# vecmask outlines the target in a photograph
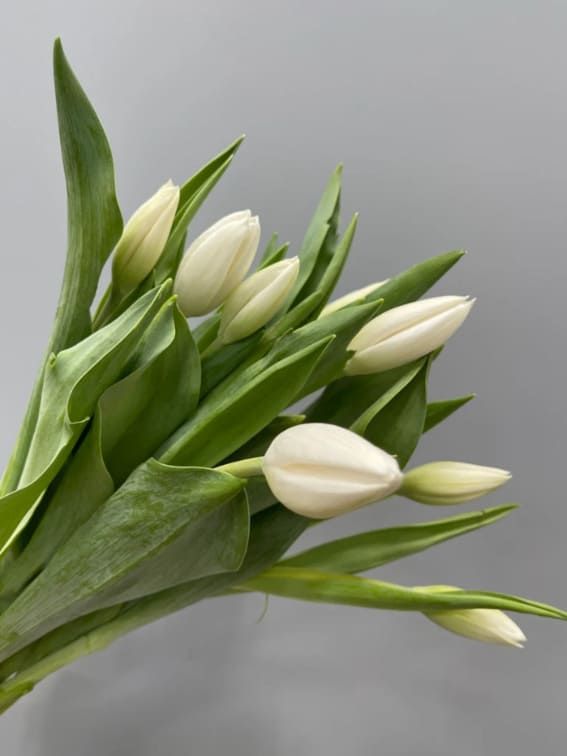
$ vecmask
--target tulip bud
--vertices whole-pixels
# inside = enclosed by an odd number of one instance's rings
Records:
[[[125,226],[115,251],[112,270],[113,280],[118,290],[124,294],[137,287],[151,272],[160,258],[170,233],[179,201],[179,188],[169,180],[148,200],[135,211]]]
[[[226,300],[223,307],[219,331],[219,336],[224,343],[230,343],[242,339],[260,329],[281,309],[297,278],[300,266],[299,257],[293,257],[273,264],[255,273],[239,285]]]
[[[222,218],[200,235],[188,248],[180,264],[174,283],[174,291],[177,295],[179,307],[187,317],[203,315],[217,308],[241,282],[250,268],[258,247],[260,236],[260,224],[257,216],[252,216],[249,209],[228,215]]]
[[[514,646],[518,648],[523,648],[523,644],[527,639],[518,625],[502,611],[498,610],[480,608],[479,609],[452,610],[427,613],[426,615],[431,621],[449,631],[467,638],[484,642],[501,644]]]
[[[465,320],[475,300],[460,296],[443,296],[418,301],[393,308],[374,318],[363,327],[349,344],[348,349],[355,352],[345,367],[345,373],[352,375],[382,372],[408,363],[433,351],[443,345]]]
[[[351,431],[335,425],[319,423],[311,423],[296,426],[285,430],[273,440],[264,457],[263,471],[271,491],[284,506],[301,515],[318,519],[336,516],[385,498],[398,489],[403,477],[395,458]]]
[[[449,631],[467,638],[484,642],[508,645],[523,649],[523,644],[527,639],[521,629],[510,617],[500,610],[483,608],[462,609],[434,611],[425,613],[426,617],[436,624]],[[422,590],[443,592],[450,591],[456,591],[460,589],[449,586],[427,586]]]
[[[440,461],[422,465],[406,473],[400,491],[401,495],[422,503],[434,505],[448,505],[464,503],[481,497],[504,485],[512,476],[509,472],[502,469],[452,461]]]
[[[384,281],[377,282],[350,292],[343,296],[327,304],[323,309],[319,315],[319,318],[329,315],[353,303],[363,299],[369,294],[375,291],[386,283],[389,279],[382,280]]]

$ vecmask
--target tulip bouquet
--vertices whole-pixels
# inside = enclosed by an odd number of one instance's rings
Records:
[[[428,403],[427,384],[432,361],[469,314],[474,301],[462,296],[421,297],[460,259],[462,252],[451,252],[422,262],[396,276],[329,303],[353,241],[357,217],[339,234],[340,169],[332,175],[295,257],[272,235],[249,276],[260,242],[260,222],[248,211],[230,213],[195,239],[189,224],[230,163],[242,140],[237,140],[180,187],[168,182],[123,225],[115,194],[112,156],[100,122],[56,42],[54,60],[56,99],[68,198],[68,256],[50,341],[16,445],[2,480],[0,504],[0,709],[4,711],[47,675],[135,629],[204,599],[253,591],[296,599],[420,613],[446,629],[477,640],[520,646],[526,637],[503,609],[566,620],[566,613],[542,603],[503,594],[439,586],[406,587],[360,576],[370,570],[497,521],[515,508],[512,504],[410,525],[359,533],[287,556],[301,534],[321,521],[398,494],[432,506],[466,503],[499,487],[510,477],[506,471],[453,461],[439,461],[404,471],[421,437],[470,400],[469,396]],[[99,303],[93,306],[101,271],[114,249],[111,283]],[[289,410],[302,401],[301,415]]]

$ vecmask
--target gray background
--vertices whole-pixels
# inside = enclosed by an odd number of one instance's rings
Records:
[[[195,233],[219,215],[249,206],[261,214],[265,237],[274,229],[297,245],[324,183],[338,159],[345,162],[344,219],[354,210],[362,212],[359,234],[340,292],[390,275],[426,257],[463,246],[471,252],[435,291],[479,296],[473,315],[436,365],[432,382],[433,399],[476,391],[479,398],[423,441],[415,461],[451,458],[507,467],[515,473],[510,485],[487,503],[521,500],[525,507],[506,522],[382,570],[383,578],[407,584],[442,583],[515,592],[567,606],[565,399],[566,365],[564,339],[567,59],[565,2],[388,2],[240,1],[21,2],[4,4],[0,68],[3,114],[0,126],[0,202],[2,223],[0,319],[3,349],[0,452],[8,456],[48,332],[62,269],[65,240],[65,200],[58,148],[50,68],[52,38],[61,34],[71,61],[100,114],[114,150],[120,199],[126,215],[170,176],[180,182],[240,132],[249,136],[232,169],[195,222]],[[475,644],[445,633],[419,616],[274,601],[260,624],[261,596],[207,603],[145,629],[47,680],[1,720],[1,751],[19,756],[292,755],[476,756],[498,754],[560,755],[567,730],[567,627],[551,621],[520,618],[530,642],[524,652]],[[311,540],[401,521],[447,514],[395,499],[320,527]]]

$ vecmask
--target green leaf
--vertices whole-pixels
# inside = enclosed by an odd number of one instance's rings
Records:
[[[201,398],[205,396],[216,386],[257,351],[262,339],[262,331],[258,331],[243,339],[224,346],[210,355],[203,353],[202,368]]]
[[[117,486],[121,484],[135,467],[150,457],[197,408],[200,391],[200,360],[188,323],[173,301],[160,315],[145,334],[129,376],[114,385],[101,397],[102,435],[102,453],[109,470]]]
[[[423,431],[427,404],[427,380],[431,358],[424,360],[418,371],[406,385],[392,396],[393,390],[389,392],[389,401],[384,401],[384,395],[350,427],[376,446],[397,457],[400,467],[405,467],[416,448]]]
[[[292,329],[302,325],[307,319],[316,315],[322,310],[332,293],[346,261],[353,241],[357,223],[357,214],[351,221],[340,243],[336,248],[333,255],[326,265],[325,269],[317,283],[316,288],[303,296],[303,291],[297,303],[284,315],[266,330],[266,339],[271,340],[275,339]]]
[[[256,574],[275,562],[303,532],[310,522],[279,505],[252,518],[250,540],[244,561],[239,570],[194,580],[111,609],[98,611],[67,623],[7,658],[0,666],[0,676],[6,680],[0,687],[0,695],[4,701],[24,684],[35,684],[61,667],[80,657],[105,647],[114,640],[135,629],[211,596],[222,595],[234,585]],[[13,673],[20,673],[7,680]]]
[[[426,432],[442,422],[463,406],[474,398],[475,394],[442,401],[429,403],[427,409],[423,432]]]
[[[109,145],[97,115],[72,71],[64,54],[60,40],[56,40],[54,48],[54,74],[60,137],[67,188],[68,208],[68,251],[61,296],[49,349],[54,353],[75,344],[90,333],[90,308],[96,292],[101,271],[122,230],[122,219],[115,193],[113,161]]]
[[[70,67],[63,51],[60,40],[55,41],[53,60],[59,129],[67,191],[68,213],[67,257],[61,291],[47,353],[58,352],[75,344],[91,332],[90,309],[97,287],[100,273],[122,230],[122,218],[116,198],[112,154],[102,126],[93,108]],[[38,416],[44,364],[39,373],[15,447],[2,481],[1,492],[6,493],[16,488],[23,468]]]
[[[324,422],[336,424],[348,428],[359,420],[359,433],[375,414],[413,379],[423,364],[423,358],[416,362],[376,374],[343,377],[328,385],[323,394],[306,410],[307,422]],[[347,312],[351,307],[337,312]],[[320,321],[327,321],[327,316]]]
[[[46,493],[41,505],[41,519],[23,550],[6,569],[0,580],[2,597],[17,594],[29,580],[43,568],[56,551],[103,503],[137,466],[147,459],[196,408],[199,390],[199,358],[186,321],[173,301],[169,302],[158,315],[144,336],[129,366],[130,373],[105,391],[98,404],[94,422],[59,477]]]
[[[392,610],[425,612],[454,609],[477,608],[491,608],[530,614],[557,619],[567,619],[567,612],[541,603],[505,594],[490,592],[456,590],[440,592],[426,587],[410,588],[350,575],[289,567],[274,567],[243,584],[241,588],[298,600]]]
[[[262,255],[258,265],[257,270],[263,269],[279,261],[284,258],[289,247],[289,243],[285,242],[281,247],[278,243],[278,234],[274,233],[267,245],[265,250]]]
[[[348,358],[346,347],[353,337],[363,325],[375,315],[379,308],[379,303],[369,303],[346,308],[321,319],[317,319],[287,334],[275,343],[272,353],[280,357],[289,355],[323,338],[333,335],[335,338],[319,362],[297,398],[303,397],[317,390],[342,374],[343,368]]]
[[[340,202],[340,185],[339,192],[331,216],[328,220],[327,224],[328,228],[309,277],[299,293],[299,298],[304,299],[314,292],[318,291],[330,265],[336,256],[338,237]],[[355,215],[353,222],[356,226],[357,215]]]
[[[166,284],[157,291],[150,292],[114,322],[75,345],[52,357],[46,368],[37,423],[21,478],[21,488],[0,499],[0,552],[6,549],[27,523],[39,503],[41,495],[62,467],[93,413],[99,397],[120,375],[140,338],[169,295],[170,284]]]
[[[368,295],[365,301],[374,301],[380,298],[384,300],[382,311],[384,312],[392,308],[418,299],[425,293],[465,254],[462,249],[437,256],[415,265],[398,275],[392,278]]]
[[[481,511],[468,513],[434,521],[376,530],[362,533],[317,546],[280,562],[278,566],[295,567],[323,570],[333,572],[356,573],[368,571],[393,561],[418,553],[451,539],[473,531],[498,521],[517,508],[514,504],[495,507]]]
[[[223,572],[238,570],[246,552],[249,532],[249,517],[243,481],[223,472],[201,468],[168,467],[152,459],[138,468],[120,489],[82,525],[52,559],[46,568],[0,617],[0,654],[3,658],[44,634],[67,621],[83,614],[184,583],[188,580]]]
[[[325,190],[308,228],[298,255],[301,262],[300,272],[290,299],[296,305],[302,297],[302,290],[313,272],[327,235],[336,222],[340,197],[342,168],[340,164],[335,170]]]
[[[308,378],[314,367],[332,339],[326,338],[286,358],[271,363],[269,356],[240,373],[235,373],[220,384],[203,400],[193,417],[177,431],[159,453],[160,460],[172,464],[194,464],[212,466],[219,463],[255,435],[290,404]]]

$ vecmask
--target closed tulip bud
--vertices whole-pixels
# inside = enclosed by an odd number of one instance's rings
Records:
[[[267,323],[281,308],[293,287],[298,275],[300,264],[298,256],[273,264],[255,273],[239,285],[226,300],[223,307],[219,332],[219,336],[224,343],[229,343],[242,339],[256,331]]]
[[[345,370],[350,375],[374,373],[385,371],[408,363],[441,347],[460,326],[467,316],[475,300],[460,296],[444,296],[417,301],[393,308],[374,318],[363,327],[349,344],[348,349],[356,352],[347,364]]]
[[[480,609],[453,610],[427,613],[426,616],[433,622],[449,631],[467,638],[484,642],[500,644],[523,648],[526,637],[518,625],[502,611],[498,610],[480,608]]]
[[[444,610],[424,613],[426,617],[436,624],[453,633],[467,638],[484,642],[507,645],[522,648],[527,639],[521,629],[510,617],[500,610],[483,608]],[[456,591],[460,589],[449,586],[428,586],[422,590],[443,592]]]
[[[273,440],[264,457],[263,471],[269,487],[277,499],[290,510],[307,517],[318,519],[336,516],[385,498],[399,489],[403,477],[395,458],[351,431],[338,426],[320,423],[311,423],[296,426],[285,430]]]
[[[153,196],[137,209],[126,224],[114,254],[112,270],[113,281],[118,291],[127,293],[137,287],[151,272],[160,258],[170,233],[179,201],[179,187],[174,185],[170,179]]]
[[[252,216],[249,209],[228,215],[222,218],[200,235],[188,248],[180,264],[174,283],[174,291],[177,295],[179,307],[187,317],[207,314],[221,305],[244,278],[252,263],[258,247],[260,236],[260,224],[257,216]]]
[[[337,311],[353,303],[364,299],[366,296],[375,291],[386,283],[390,279],[383,280],[350,292],[343,296],[336,299],[325,306],[319,315],[319,318],[324,317]]]
[[[481,497],[493,491],[503,485],[512,477],[508,471],[502,469],[452,461],[440,461],[422,465],[406,473],[400,491],[403,496],[425,504],[438,505],[448,505],[464,503]]]

